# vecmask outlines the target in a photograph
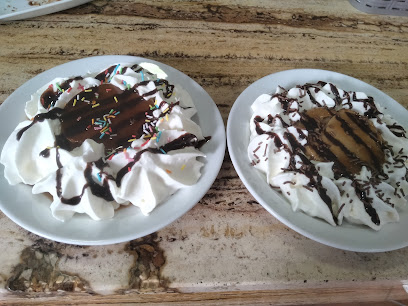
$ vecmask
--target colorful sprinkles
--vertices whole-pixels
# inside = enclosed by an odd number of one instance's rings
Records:
[[[98,117],[99,118],[92,118],[91,121],[91,126],[93,126],[95,131],[96,130],[100,130],[100,134],[99,139],[102,139],[105,135],[109,135],[111,137],[115,136],[118,134],[113,134],[113,131],[110,125],[111,125],[111,119],[116,118],[116,116],[120,114],[120,112],[113,109],[110,110],[110,111],[102,116],[102,118]],[[91,107],[95,107],[99,106],[99,104],[95,104]]]

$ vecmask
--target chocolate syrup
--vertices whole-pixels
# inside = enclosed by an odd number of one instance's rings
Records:
[[[45,149],[39,153],[40,156],[46,158],[48,158],[50,155],[50,148],[47,148]]]
[[[406,135],[405,130],[402,126],[395,123],[391,125],[387,125],[387,127],[394,135],[398,137],[402,137],[406,138]]]
[[[358,182],[354,180],[352,184],[358,197],[364,205],[365,210],[370,217],[372,222],[377,225],[380,225],[380,220],[378,215],[376,211],[372,206],[372,198],[368,197],[365,190],[363,188]]]
[[[108,179],[106,177],[103,181],[101,185],[94,181],[92,174],[93,162],[88,162],[86,168],[84,171],[84,177],[86,181],[82,189],[82,191],[79,195],[70,198],[66,198],[62,196],[61,185],[62,176],[61,172],[64,167],[60,166],[59,167],[57,171],[56,186],[57,194],[63,204],[72,205],[72,206],[77,205],[80,203],[86,189],[89,188],[92,194],[107,201],[112,201],[114,200],[109,187]],[[61,164],[59,158],[59,153],[57,158],[59,166]]]
[[[335,101],[336,105],[341,105],[342,101],[342,98],[341,98],[338,90],[336,86],[331,83],[330,82],[330,87],[332,92],[335,97]]]
[[[54,106],[56,102],[63,92],[64,92],[70,88],[70,83],[75,80],[81,80],[84,78],[80,77],[74,77],[76,78],[71,78],[67,80],[60,84],[58,89],[55,92],[52,85],[45,90],[42,94],[40,98],[41,103],[44,108],[48,109],[52,106]]]
[[[16,136],[18,141],[19,141],[23,134],[30,128],[35,124],[38,122],[41,122],[45,120],[45,119],[49,119],[53,120],[58,119],[60,118],[63,112],[63,109],[57,108],[55,108],[50,111],[46,113],[42,113],[38,114],[34,117],[32,122],[28,125],[20,130],[17,134]]]

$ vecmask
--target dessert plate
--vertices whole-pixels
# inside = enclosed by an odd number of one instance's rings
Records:
[[[280,85],[285,88],[291,88],[299,84],[312,83],[320,81],[332,82],[344,90],[361,91],[371,96],[396,120],[407,130],[408,111],[389,96],[372,86],[362,81],[349,76],[334,72],[314,69],[294,69],[269,75],[255,82],[242,92],[235,102],[230,112],[227,127],[227,139],[229,153],[234,166],[239,176],[249,191],[260,204],[269,212],[288,227],[309,238],[326,245],[345,250],[361,252],[377,252],[393,250],[408,246],[408,208],[400,213],[400,223],[387,224],[378,232],[368,228],[343,222],[341,226],[333,227],[324,221],[309,216],[301,212],[293,212],[289,203],[276,191],[267,184],[266,179],[259,171],[251,166],[248,158],[247,151],[249,140],[249,122],[252,114],[251,105],[260,94],[274,92],[277,86]]]
[[[0,107],[0,148],[3,148],[5,142],[17,124],[25,118],[24,108],[25,103],[36,90],[56,77],[69,77],[102,70],[117,63],[128,64],[147,62],[156,64],[166,73],[173,84],[182,84],[184,89],[190,94],[198,113],[192,119],[200,125],[204,136],[211,136],[211,140],[204,144],[200,149],[206,156],[199,181],[195,185],[178,191],[167,200],[156,207],[149,216],[144,216],[137,207],[131,205],[118,209],[112,219],[99,221],[94,221],[87,216],[76,214],[71,220],[64,222],[54,219],[50,209],[51,199],[44,195],[32,195],[30,186],[21,184],[14,186],[10,186],[4,176],[4,166],[0,164],[0,208],[9,218],[22,227],[35,234],[53,240],[66,243],[84,245],[100,245],[117,243],[131,240],[147,235],[164,227],[180,217],[194,206],[207,192],[216,178],[222,163],[225,151],[225,130],[222,118],[214,102],[204,89],[186,75],[167,65],[143,58],[128,56],[99,56],[72,61],[45,71],[24,84],[8,97]]]
[[[18,20],[35,17],[52,13],[60,11],[74,7],[92,1],[90,0],[25,0],[2,0],[0,3],[0,21],[9,21]]]

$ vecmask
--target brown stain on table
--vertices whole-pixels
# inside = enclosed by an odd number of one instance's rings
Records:
[[[64,246],[58,243],[50,242],[43,239],[37,239],[34,244],[24,249],[20,256],[20,263],[14,267],[10,277],[8,278],[6,287],[9,291],[22,293],[37,292],[54,292],[61,291],[72,292],[93,293],[88,282],[84,279],[71,273],[59,270],[58,263],[63,256],[62,250]]]
[[[169,288],[169,283],[167,279],[161,275],[161,270],[164,266],[166,262],[164,251],[159,244],[161,240],[156,233],[153,233],[144,237],[130,241],[125,246],[124,250],[133,256],[134,262],[129,271],[129,283],[128,288],[124,290],[122,289],[117,292],[126,292],[134,290],[141,292],[152,291],[156,292],[169,291],[174,291]]]

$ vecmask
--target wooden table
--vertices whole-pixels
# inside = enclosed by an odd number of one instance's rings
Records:
[[[347,252],[319,244],[296,233],[279,222],[257,203],[240,181],[227,153],[222,168],[215,182],[204,198],[187,214],[162,230],[141,239],[109,246],[84,247],[52,242],[25,231],[0,213],[0,304],[117,303],[141,302],[150,305],[196,305],[206,302],[211,305],[242,304],[289,304],[365,302],[394,305],[391,301],[408,299],[403,285],[408,284],[408,249],[376,254]],[[201,85],[214,99],[225,121],[236,98],[249,84],[266,75],[279,71],[296,68],[315,68],[331,70],[350,75],[376,86],[408,108],[408,18],[364,14],[356,10],[345,0],[312,1],[296,0],[197,1],[95,0],[85,5],[55,14],[0,25],[0,101],[4,101],[15,89],[39,73],[64,62],[89,56],[115,54],[141,56],[168,64],[187,74]]]

